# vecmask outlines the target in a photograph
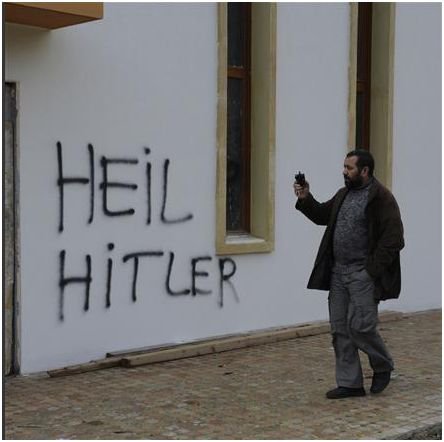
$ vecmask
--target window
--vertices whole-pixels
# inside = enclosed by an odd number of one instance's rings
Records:
[[[250,232],[250,131],[251,125],[250,104],[251,84],[250,80],[251,40],[251,3],[228,3],[228,18],[227,29],[228,33],[227,102],[227,181],[226,220],[227,232]]]
[[[358,25],[357,48],[357,66],[356,89],[356,147],[363,149],[369,150],[370,126],[370,103],[371,81],[371,47],[372,3],[358,3]]]
[[[275,127],[276,13],[276,5],[271,3],[218,3],[218,86],[217,139],[216,242],[216,253],[225,254],[271,252],[274,247],[274,173]]]
[[[395,3],[373,3],[351,3],[350,38],[349,89],[349,127],[348,144],[350,149],[359,148],[370,150],[375,159],[375,176],[390,189],[392,178],[392,138],[393,102],[394,48]]]

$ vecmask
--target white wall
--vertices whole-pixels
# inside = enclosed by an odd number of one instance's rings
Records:
[[[313,225],[294,210],[293,175],[298,169],[303,170],[320,200],[328,199],[341,184],[341,165],[346,151],[349,24],[348,3],[316,5],[304,4],[279,4],[277,22],[276,249],[274,253],[232,257],[238,268],[232,280],[240,299],[224,284],[224,308],[219,307],[219,272],[215,246],[216,94],[217,70],[217,9],[215,4],[106,4],[104,20],[50,32],[7,24],[5,33],[6,79],[19,82],[20,122],[21,300],[21,366],[24,373],[65,366],[103,357],[106,352],[203,338],[328,318],[325,292],[311,292],[305,288],[323,229]],[[89,177],[87,143],[95,147],[95,207],[93,224],[88,225],[89,186],[65,186],[65,231],[58,233],[59,206],[56,143],[62,142],[65,175]],[[110,189],[110,208],[117,209],[135,208],[136,214],[128,217],[109,217],[103,214],[100,158],[138,158],[139,165],[110,165],[111,180],[138,183],[137,191]],[[83,312],[84,285],[68,285],[65,290],[64,321],[59,321],[59,251],[67,250],[66,276],[82,276],[86,273],[85,254],[92,255],[92,279],[89,312]],[[209,272],[208,278],[197,278],[197,286],[212,291],[209,295],[171,297],[164,289],[170,250],[176,255],[170,284],[176,290],[191,287],[191,258],[208,255],[212,261],[199,263],[198,270]],[[162,167],[166,158],[171,161],[168,190],[167,217],[174,218],[193,213],[193,220],[168,226],[159,220],[162,197]],[[140,259],[137,303],[131,301],[132,262],[122,263],[124,254],[158,249],[165,253],[164,257]],[[407,296],[395,305],[397,309],[436,307],[440,302],[432,293],[437,284],[435,272],[428,292],[413,306]],[[152,224],[146,225],[147,204],[145,163],[152,163]],[[113,258],[111,308],[105,308],[107,259]],[[400,154],[401,139],[395,138],[395,176],[411,163]],[[416,215],[408,200],[400,198],[405,214]],[[404,188],[406,181],[395,177],[395,190]],[[145,155],[143,147],[150,146],[151,154]],[[397,107],[401,90],[397,88]],[[108,243],[116,245],[108,252]]]
[[[400,302],[391,302],[394,308],[402,308],[410,311],[441,307],[441,231],[442,145],[442,110],[441,31],[441,4],[432,4],[396,4],[395,62],[394,101],[394,151],[393,190],[398,200],[403,216],[406,246],[402,254],[403,288]]]
[[[20,82],[20,153],[22,280],[22,302],[21,365],[24,372],[46,369],[102,357],[108,351],[190,339],[227,331],[225,312],[217,307],[217,263],[214,257],[214,177],[216,117],[216,11],[214,5],[105,5],[105,17],[102,21],[49,32],[8,25],[6,37],[7,78]],[[65,232],[58,234],[57,140],[63,143],[64,165],[66,175],[89,176],[87,144],[92,143],[95,150],[96,193],[94,223],[88,226],[89,187],[66,186]],[[138,183],[138,191],[110,190],[110,206],[115,209],[133,207],[137,213],[131,217],[110,218],[103,214],[99,184],[102,179],[99,158],[103,157],[138,158],[138,166],[111,166],[111,179]],[[213,255],[213,263],[201,265],[211,273],[208,283],[202,279],[201,286],[213,289],[212,296],[172,298],[164,290],[169,250],[177,253],[172,284],[175,289],[190,285],[191,257]],[[67,250],[66,276],[86,274],[85,255],[91,254],[93,278],[89,312],[83,312],[84,287],[71,285],[66,288],[64,322],[59,321],[59,251]],[[171,160],[167,214],[171,218],[193,213],[193,221],[176,225],[163,225],[159,219],[162,190],[162,167],[165,158]],[[147,250],[163,250],[166,256],[140,260],[137,303],[131,301],[132,262],[122,263],[123,254]],[[146,226],[145,162],[152,162],[152,225]],[[106,269],[108,256],[114,259],[111,308],[105,309]],[[109,242],[116,244],[111,254],[106,248]],[[144,154],[144,145],[152,148],[149,157]]]

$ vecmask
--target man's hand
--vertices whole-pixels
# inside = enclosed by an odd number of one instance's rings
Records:
[[[302,186],[294,182],[293,188],[294,188],[295,195],[296,195],[298,199],[302,200],[306,198],[308,195],[310,191],[310,189],[308,181],[306,181],[304,186]]]

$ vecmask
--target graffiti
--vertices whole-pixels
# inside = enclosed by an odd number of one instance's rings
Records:
[[[233,275],[235,274],[237,269],[235,261],[230,258],[219,259],[220,281],[220,290],[219,307],[223,307],[224,303],[224,299],[223,292],[224,294],[223,284],[227,282],[230,286],[235,296],[237,301],[239,302],[239,297],[235,288],[233,284],[230,280]],[[226,274],[224,273],[226,263],[230,263],[232,267],[231,273]]]
[[[102,202],[103,212],[108,216],[118,216],[133,215],[135,212],[135,210],[131,208],[126,210],[115,210],[113,211],[108,208],[108,189],[113,188],[121,188],[133,190],[137,190],[138,186],[132,183],[112,182],[108,181],[108,166],[112,164],[135,165],[139,164],[137,159],[109,159],[105,157],[102,157],[100,163],[102,167],[103,175],[103,180],[100,184],[100,188],[102,191]]]
[[[166,290],[169,295],[173,296],[182,295],[187,295],[191,293],[190,289],[185,289],[177,291],[172,291],[170,283],[171,279],[171,275],[174,262],[175,255],[172,251],[169,254],[169,259],[167,275],[166,282]]]
[[[59,320],[64,321],[64,303],[65,287],[70,284],[85,284],[85,289],[84,312],[89,311],[90,289],[93,280],[92,273],[92,260],[89,254],[85,256],[86,264],[86,276],[74,276],[66,277],[66,250],[62,250],[59,255],[60,261],[60,268],[59,283],[60,289]],[[208,272],[198,268],[198,265],[203,265],[204,262],[212,261],[213,258],[209,256],[202,256],[191,258],[191,278],[190,288],[175,291],[171,289],[171,277],[175,254],[170,250],[165,283],[166,292],[171,296],[186,295],[196,296],[199,295],[208,295],[212,294],[212,290],[206,290],[197,287],[197,278],[206,278],[210,276]],[[141,258],[161,258],[166,254],[162,251],[156,250],[154,251],[143,251],[126,254],[122,257],[122,262],[126,263],[132,260],[133,264],[132,280],[130,286],[130,299],[135,303],[138,299],[137,291],[138,273]],[[230,280],[236,272],[236,263],[230,258],[219,258],[219,285],[219,306],[223,308],[224,292],[224,284],[229,284],[238,302],[239,300],[236,290]],[[111,294],[112,290],[111,286],[112,260],[109,258],[107,262],[107,278],[105,298],[105,304],[108,309],[111,305]],[[232,267],[231,272],[225,274],[225,267],[228,262]],[[114,248],[114,244],[109,244],[108,249]]]
[[[161,219],[162,223],[171,224],[185,222],[190,220],[194,217],[192,214],[188,214],[183,217],[172,220],[168,220],[165,215],[165,211],[167,198],[168,180],[168,171],[170,160],[166,159],[164,162],[163,175],[163,196],[162,200]]]
[[[59,190],[59,225],[58,229],[60,233],[64,231],[65,187],[68,185],[84,185],[89,184],[90,192],[90,214],[86,224],[92,224],[94,219],[95,181],[94,148],[92,144],[88,144],[90,177],[67,177],[64,175],[62,142],[57,142],[58,179],[57,184]],[[110,166],[137,166],[140,161],[136,158],[109,158],[102,156],[100,160],[100,164],[102,171],[102,181],[98,187],[102,192],[102,209],[104,214],[109,217],[131,216],[135,214],[135,209],[131,208],[116,210],[110,210],[108,203],[108,199],[110,191],[117,188],[135,191],[140,187],[135,183],[129,183],[109,180],[109,170]],[[187,222],[193,219],[193,214],[189,213],[181,217],[170,219],[166,216],[169,175],[170,160],[166,158],[163,162],[162,202],[159,215],[160,221],[164,224],[174,224]],[[147,162],[145,167],[146,183],[147,225],[150,225],[152,220],[152,199],[151,178],[152,166],[151,162]],[[150,155],[151,150],[145,147],[143,152],[147,155]]]
[[[151,163],[147,161],[145,173],[146,171],[146,179],[147,201],[147,225],[151,225],[151,215],[152,217],[151,208]],[[148,147],[145,147],[144,150],[146,155],[149,155],[151,151]]]
[[[108,258],[107,265],[107,275],[106,296],[106,308],[109,308],[111,305],[111,280],[112,276],[113,260],[110,258]],[[108,250],[111,251],[114,249],[114,244],[109,242],[108,246]]]
[[[137,279],[139,264],[139,258],[144,257],[158,257],[163,256],[164,253],[161,251],[149,251],[145,252],[141,252],[126,254],[122,259],[124,263],[130,259],[134,259],[134,267],[132,287],[132,299],[135,303],[137,299],[136,289],[137,283]]]
[[[60,295],[59,316],[60,320],[64,321],[64,295],[65,287],[70,284],[76,284],[81,283],[85,284],[85,293],[84,310],[85,312],[89,310],[90,287],[92,282],[91,271],[91,256],[86,254],[86,260],[87,272],[85,277],[75,277],[65,278],[65,267],[66,251],[62,250],[59,255],[60,259],[60,275],[59,279]]]
[[[208,256],[203,256],[205,257],[200,257],[194,258],[191,260],[192,264],[192,287],[191,292],[194,297],[198,294],[211,294],[212,292],[207,290],[203,290],[196,287],[196,278],[199,277],[207,277],[210,275],[206,272],[200,271],[199,273],[196,269],[198,262],[201,261],[211,261],[212,258]]]
[[[66,184],[90,184],[90,215],[88,221],[87,221],[89,225],[93,222],[94,210],[94,149],[92,145],[88,144],[90,172],[90,178],[76,178],[72,177],[68,178],[64,177],[63,171],[62,148],[61,142],[57,142],[58,175],[57,184],[59,188],[59,232],[63,232],[64,228],[63,218],[64,214],[64,189]]]
[[[128,280],[129,298],[135,304],[138,299],[138,290],[146,292],[147,288],[138,288],[139,268],[146,258],[167,259],[166,267],[165,290],[168,296],[175,297],[188,295],[192,297],[211,295],[214,291],[205,286],[205,282],[210,276],[208,267],[213,260],[213,256],[203,255],[190,258],[190,277],[189,286],[178,288],[173,279],[176,254],[172,251],[154,250],[144,250],[124,254],[121,258],[123,265],[129,264],[130,274],[132,269],[132,277]],[[113,189],[122,189],[134,192],[140,192],[140,186],[136,183],[109,179],[113,168],[127,167],[126,171],[134,170],[140,163],[139,158],[113,157],[101,156],[99,163],[102,176],[98,188],[101,192],[103,214],[114,219],[122,219],[136,214],[135,208],[126,206],[121,207],[115,206],[111,208],[109,202],[109,196]],[[62,142],[57,142],[57,147],[59,210],[58,230],[61,235],[65,230],[65,190],[67,185],[89,185],[89,214],[87,225],[93,224],[95,205],[95,173],[94,148],[92,144],[87,145],[89,165],[89,177],[65,176],[64,170]],[[67,250],[62,250],[59,254],[59,320],[65,321],[65,299],[67,286],[84,284],[84,295],[83,310],[88,313],[90,306],[90,295],[93,282],[93,265],[91,255],[85,254],[86,275],[67,276]],[[194,218],[192,213],[174,217],[166,214],[168,205],[169,176],[171,162],[168,158],[163,160],[162,170],[161,203],[159,207],[159,222],[164,225],[177,225],[190,221]],[[218,258],[218,287],[219,291],[218,304],[221,309],[224,305],[224,294],[225,286],[229,286],[237,302],[239,302],[239,297],[232,281],[237,269],[236,264],[232,258]],[[146,200],[146,225],[150,226],[153,221],[152,175],[154,166],[151,161],[146,161],[144,169]],[[104,297],[104,306],[107,311],[112,305],[112,285],[116,261],[116,257],[108,256],[106,262],[106,287]],[[115,248],[115,243],[109,242],[106,247],[110,255]],[[151,155],[151,149],[144,146],[143,151],[146,156]]]

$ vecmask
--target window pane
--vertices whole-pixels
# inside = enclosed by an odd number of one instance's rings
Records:
[[[356,147],[363,149],[369,149],[370,125],[371,68],[371,57],[372,3],[366,3],[360,2],[358,9],[358,16],[357,77],[356,115]]]
[[[227,127],[227,230],[240,230],[242,227],[242,202],[244,198],[243,180],[242,173],[243,169],[242,160],[242,114],[241,110],[242,106],[242,80],[233,78],[228,78]]]
[[[243,66],[244,62],[244,51],[243,51],[245,35],[244,29],[245,27],[245,6],[241,3],[228,3],[228,66]]]

